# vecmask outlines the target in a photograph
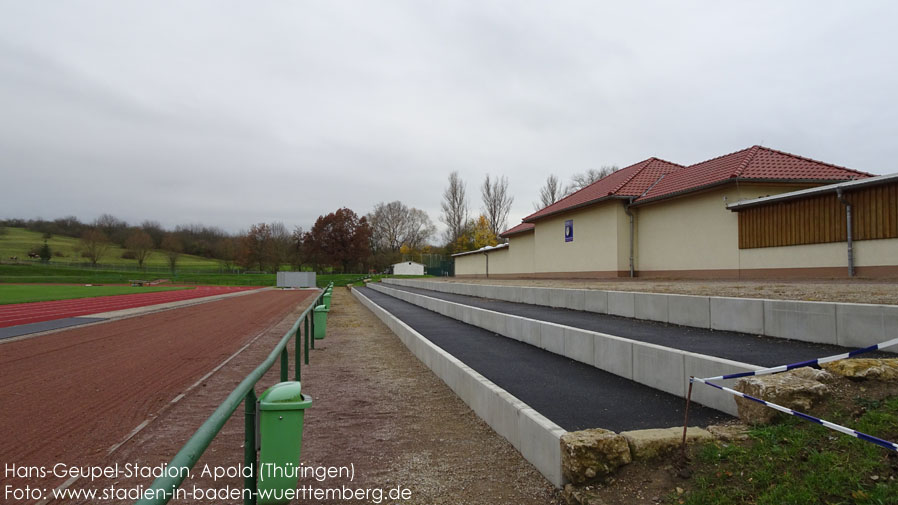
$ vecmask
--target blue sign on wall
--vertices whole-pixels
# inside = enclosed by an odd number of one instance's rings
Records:
[[[573,225],[573,220],[565,220],[565,242],[569,242],[573,241],[574,236]]]

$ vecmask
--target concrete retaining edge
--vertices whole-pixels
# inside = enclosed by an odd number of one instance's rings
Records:
[[[557,487],[563,487],[565,480],[562,473],[561,452],[561,437],[566,431],[453,356],[431,342],[396,317],[354,289],[352,294],[393,331],[413,354],[442,380],[482,419],[490,425],[492,429],[507,440],[548,480]]]
[[[865,347],[898,337],[898,305],[888,305],[760,299],[634,292],[455,283],[391,278],[382,280],[383,283],[414,287],[448,293],[482,297],[513,302],[567,308],[708,329],[732,331],[848,347]],[[885,351],[898,353],[898,349],[892,348]]]
[[[690,376],[705,377],[756,370],[762,367],[726,359],[685,351],[602,333],[486,310],[371,283],[367,286],[374,290],[440,314],[543,349],[674,395],[685,397]],[[694,388],[691,400],[737,417],[737,407],[733,397],[711,388]]]

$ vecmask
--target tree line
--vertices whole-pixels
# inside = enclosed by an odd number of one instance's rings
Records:
[[[124,248],[123,257],[136,260],[140,268],[153,251],[162,251],[172,271],[176,268],[181,254],[188,254],[221,261],[223,268],[273,272],[288,267],[295,270],[312,269],[317,271],[354,272],[382,271],[394,263],[407,260],[420,261],[424,254],[445,255],[498,245],[502,240],[498,235],[505,230],[514,198],[508,192],[508,177],[486,176],[479,188],[481,203],[480,212],[475,215],[470,212],[466,184],[455,170],[450,175],[442,196],[440,221],[447,227],[440,237],[436,237],[437,229],[426,212],[398,201],[377,203],[369,213],[360,215],[348,208],[341,208],[318,218],[309,230],[299,227],[290,230],[281,222],[253,224],[249,230],[231,234],[217,227],[198,224],[179,225],[169,231],[156,221],[148,220],[133,225],[110,214],[104,214],[90,222],[83,222],[73,215],[56,219],[0,219],[0,235],[5,227],[18,227],[41,233],[46,239],[56,235],[80,238],[81,256],[94,265],[99,264],[115,244]],[[603,167],[575,175],[567,186],[563,187],[556,175],[550,175],[540,190],[540,200],[533,205],[537,211],[591,184],[615,171],[618,167]],[[41,248],[41,257],[49,251]]]

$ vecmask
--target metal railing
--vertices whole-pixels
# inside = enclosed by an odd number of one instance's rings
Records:
[[[252,505],[256,503],[256,474],[257,468],[255,430],[256,402],[255,385],[274,364],[279,358],[280,362],[280,382],[288,381],[289,353],[286,346],[291,338],[295,338],[295,380],[300,381],[302,360],[308,366],[310,343],[314,349],[314,308],[319,305],[327,288],[332,288],[332,282],[319,293],[314,302],[306,308],[264,361],[242,381],[197,430],[168,464],[168,469],[177,469],[177,471],[167,471],[142,493],[143,498],[135,503],[139,505],[160,505],[168,503],[191,469],[203,454],[212,441],[243,401],[245,408],[245,423],[244,466],[251,469],[250,475],[244,478],[244,505]],[[304,337],[300,347],[300,335]]]

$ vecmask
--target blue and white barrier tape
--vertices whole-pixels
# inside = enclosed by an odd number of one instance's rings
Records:
[[[893,346],[898,344],[898,337],[885,342],[864,348],[837,355],[802,362],[762,369],[750,372],[745,372],[706,378],[703,380],[722,380],[753,376],[772,374],[778,373],[807,366],[813,366],[844,359]]]
[[[774,409],[824,426],[832,430],[840,432],[875,444],[887,449],[898,452],[898,444],[891,442],[839,425],[766,401],[751,396],[729,388],[716,384],[710,382],[706,379],[694,378],[690,378],[690,382],[697,381],[727,392],[734,395],[756,402]]]

